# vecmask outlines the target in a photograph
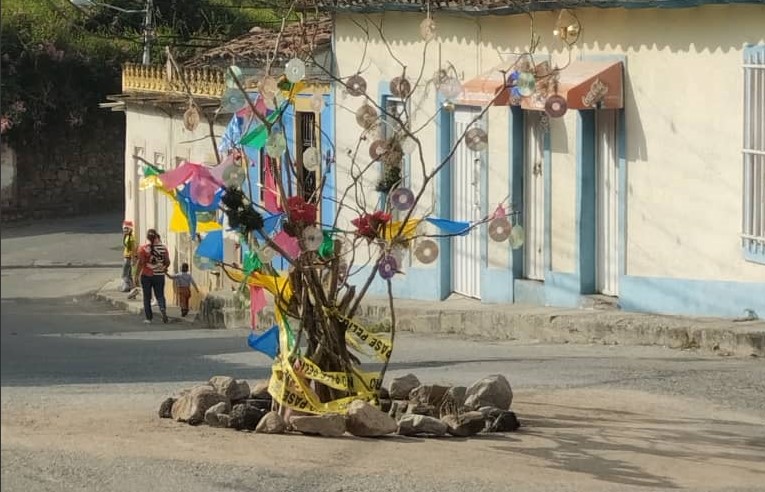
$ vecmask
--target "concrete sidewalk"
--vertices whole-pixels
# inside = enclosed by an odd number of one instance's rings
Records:
[[[423,334],[455,334],[470,338],[505,340],[517,340],[527,342],[603,344],[610,345],[655,345],[678,349],[698,349],[725,355],[765,357],[765,320],[738,321],[719,319],[678,317],[624,312],[619,310],[569,309],[513,304],[509,305],[491,305],[468,299],[452,299],[442,302],[396,300],[397,330]],[[218,313],[211,313],[209,308],[195,318],[195,323],[210,328],[240,328],[249,326],[248,313],[235,309],[226,293],[213,293],[204,304],[217,306]],[[111,304],[134,313],[142,313],[141,299],[127,300],[126,294],[118,292],[114,283],[102,289],[95,295]],[[367,298],[359,314],[362,319],[370,323],[390,319],[387,299]],[[269,326],[274,322],[273,311],[269,305],[259,316],[260,326]],[[188,321],[195,316],[190,312]]]
[[[126,311],[132,314],[143,316],[143,304],[142,295],[139,293],[135,299],[128,299],[128,293],[118,291],[121,284],[121,279],[115,279],[108,282],[94,294],[96,298],[109,304],[115,307]],[[189,312],[186,317],[181,317],[180,308],[174,304],[172,298],[167,298],[167,313],[171,323],[181,322],[190,324],[194,324],[198,322],[197,312],[193,311]],[[159,315],[159,310],[155,305],[154,309],[155,321]]]

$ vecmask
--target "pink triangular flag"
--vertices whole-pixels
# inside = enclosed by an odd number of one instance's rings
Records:
[[[267,302],[263,287],[250,286],[250,303],[251,325],[253,331],[256,327],[257,323],[257,314],[266,306]]]
[[[293,259],[300,255],[300,249],[298,239],[290,236],[284,231],[281,231],[273,237],[273,241],[287,253]]]
[[[266,156],[260,164],[265,167],[264,200],[264,206],[266,210],[273,213],[281,210],[278,203],[278,195],[276,189],[276,183],[273,175],[271,171],[270,158]]]
[[[507,215],[505,207],[501,204],[499,204],[497,208],[495,210],[492,218],[496,219],[497,218],[503,218]]]

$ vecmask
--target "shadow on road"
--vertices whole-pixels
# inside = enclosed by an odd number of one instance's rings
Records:
[[[736,421],[679,417],[658,419],[632,412],[545,403],[536,404],[524,402],[524,410],[536,407],[539,413],[523,413],[524,435],[536,437],[540,445],[528,446],[526,440],[509,445],[491,446],[493,450],[513,454],[519,453],[545,460],[550,466],[561,470],[586,474],[598,480],[615,484],[665,489],[680,488],[673,480],[659,473],[648,470],[644,463],[655,462],[655,458],[664,458],[668,461],[686,461],[696,465],[706,463],[723,463],[744,472],[761,475],[765,481],[765,471],[761,465],[765,460],[765,435],[751,436],[752,426]],[[629,455],[629,460],[618,458]],[[673,469],[673,474],[683,471]]]

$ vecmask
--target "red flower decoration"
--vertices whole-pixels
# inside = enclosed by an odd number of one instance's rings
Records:
[[[356,233],[360,236],[370,239],[374,239],[378,234],[380,228],[391,220],[391,215],[382,211],[376,211],[371,214],[365,214],[351,221],[351,222],[357,229]]]
[[[317,209],[316,204],[307,203],[302,196],[295,196],[287,198],[287,213],[289,221],[295,223],[302,223],[306,225],[313,225],[316,219]]]

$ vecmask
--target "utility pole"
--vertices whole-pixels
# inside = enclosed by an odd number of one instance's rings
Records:
[[[143,35],[144,35],[143,44],[143,56],[142,61],[143,65],[150,65],[150,50],[152,23],[152,14],[153,0],[146,0]]]

